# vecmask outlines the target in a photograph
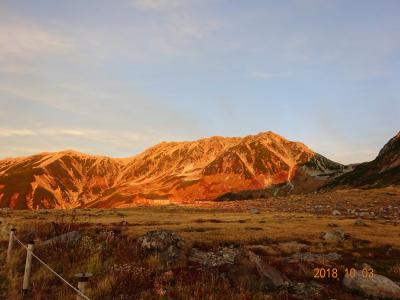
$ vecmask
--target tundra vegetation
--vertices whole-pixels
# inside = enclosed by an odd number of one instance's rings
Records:
[[[390,290],[376,290],[378,297],[398,299],[397,288],[400,281],[400,235],[399,224],[400,188],[388,187],[379,189],[361,190],[340,190],[309,194],[242,201],[200,202],[195,205],[142,206],[125,209],[85,209],[63,210],[1,210],[0,260],[0,299],[21,299],[21,288],[26,252],[15,243],[10,263],[5,264],[8,230],[14,225],[17,230],[16,236],[23,242],[35,241],[35,253],[66,279],[76,286],[77,280],[74,275],[81,272],[93,273],[87,288],[87,294],[92,299],[325,299],[329,297],[339,299],[363,299],[372,295],[365,282],[348,282],[343,280],[347,269],[363,270],[366,266],[390,282]],[[31,289],[28,295],[33,299],[76,299],[76,294],[34,259],[32,268]],[[315,278],[315,268],[336,269],[339,278]],[[173,241],[166,239],[158,246],[151,243],[161,241],[157,232],[173,233]],[[153,241],[142,237],[153,231]],[[249,278],[257,284],[250,284],[245,278]],[[66,234],[68,238],[59,238]]]

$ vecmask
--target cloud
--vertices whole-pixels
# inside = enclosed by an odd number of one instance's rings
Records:
[[[153,145],[161,141],[168,141],[180,139],[175,136],[159,131],[150,129],[139,132],[124,130],[107,130],[87,128],[39,128],[35,129],[21,128],[0,128],[0,157],[27,155],[45,151],[55,151],[74,148],[80,151],[88,152],[95,154],[126,156],[134,155],[137,151]],[[10,146],[5,147],[6,143]]]
[[[246,77],[253,79],[264,79],[266,80],[276,78],[280,78],[286,75],[282,74],[283,73],[275,73],[261,72],[253,71],[255,72],[250,72],[246,74]]]
[[[143,9],[154,10],[160,10],[171,9],[179,7],[182,5],[182,1],[178,0],[134,0],[134,5]]]
[[[60,53],[64,54],[69,52],[73,47],[72,43],[58,34],[51,33],[37,26],[25,25],[6,25],[2,24],[0,28],[0,55],[5,56],[22,57],[40,55],[52,53]]]
[[[169,136],[153,130],[149,130],[143,133],[136,133],[128,131],[116,131],[108,130],[73,128],[30,129],[24,128],[0,128],[0,137],[9,137],[44,136],[50,137],[53,136],[71,136],[82,137],[87,139],[96,140],[116,141],[117,140],[134,141],[139,142],[146,141],[163,138],[167,138],[171,136]]]
[[[21,73],[31,69],[32,68],[31,64],[35,62],[37,59],[44,58],[51,56],[65,55],[70,54],[75,48],[75,46],[71,39],[69,39],[58,33],[53,33],[46,29],[40,27],[36,25],[20,23],[18,24],[4,24],[0,22],[0,66],[2,72],[13,73]]]
[[[4,128],[0,128],[0,137],[17,137],[30,136],[34,136],[35,134],[35,132],[31,130],[27,129],[14,129]]]

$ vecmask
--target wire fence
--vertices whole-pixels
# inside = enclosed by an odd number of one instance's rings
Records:
[[[87,296],[81,291],[70,283],[59,274],[46,263],[35,254],[24,244],[17,238],[15,234],[13,234],[12,236],[25,250],[26,248],[27,254],[30,250],[32,256],[44,266],[52,273],[66,284],[78,294],[81,298],[86,300],[90,300],[91,299]]]

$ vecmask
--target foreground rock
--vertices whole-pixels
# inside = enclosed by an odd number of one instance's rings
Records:
[[[336,243],[343,242],[345,237],[344,234],[344,232],[340,229],[335,229],[322,234],[322,239],[323,239],[327,242],[332,243]]]
[[[294,253],[298,253],[308,248],[308,246],[304,244],[296,242],[297,241],[291,241],[289,242],[279,243],[278,246],[279,250],[284,254],[289,255]]]
[[[277,289],[287,285],[286,281],[279,271],[265,263],[259,256],[248,250],[242,250],[235,258],[234,263],[228,269],[228,277],[236,286],[243,286],[253,291],[264,291]]]
[[[78,242],[81,238],[81,234],[77,231],[73,231],[55,237],[50,239],[43,242],[42,245],[50,245],[64,243],[74,243]]]
[[[189,256],[189,262],[201,265],[201,266],[206,268],[217,267],[225,265],[229,265],[234,263],[235,258],[239,252],[239,249],[225,247],[215,252],[207,252],[201,251],[196,248],[192,249]]]
[[[322,284],[315,282],[300,282],[298,283],[294,283],[290,288],[291,293],[292,293],[297,296],[296,297],[295,299],[307,300],[316,299],[331,299],[326,297],[326,292],[324,287]]]
[[[294,262],[301,262],[301,261],[317,263],[323,265],[327,264],[333,261],[337,261],[337,260],[341,259],[341,255],[334,252],[326,254],[322,254],[306,252],[304,253],[297,253],[291,257],[290,256],[289,261]]]
[[[369,226],[360,218],[359,218],[355,221],[354,226]]]
[[[185,260],[184,249],[184,240],[179,236],[175,232],[167,230],[158,230],[154,231],[150,231],[143,236],[138,239],[138,249],[143,256],[148,256],[156,254],[158,255],[163,263],[169,266],[176,264],[181,263]]]
[[[251,214],[260,214],[260,210],[256,208],[250,208],[249,211]]]
[[[276,256],[280,255],[280,252],[273,247],[272,246],[262,245],[252,245],[244,247],[247,249],[255,253],[256,254],[264,256]]]
[[[343,280],[343,285],[350,290],[360,293],[366,296],[371,297],[383,299],[400,299],[400,286],[395,283],[386,277],[382,276],[383,275],[374,274],[372,278],[367,278],[363,276],[362,271],[357,271],[353,279],[347,275]]]

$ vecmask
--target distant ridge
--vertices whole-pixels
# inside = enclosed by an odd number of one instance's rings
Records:
[[[322,186],[346,170],[345,166],[334,162],[313,151],[302,143],[289,141],[275,133],[270,131],[243,137],[223,137],[217,136],[189,142],[162,142],[133,157],[121,159],[89,155],[72,150],[49,153],[42,153],[26,157],[0,160],[0,207],[9,207],[17,209],[94,207],[124,207],[146,203],[191,202],[201,199],[212,199],[225,193],[246,190],[262,189],[272,185],[287,184],[291,188],[307,187],[305,190]]]

